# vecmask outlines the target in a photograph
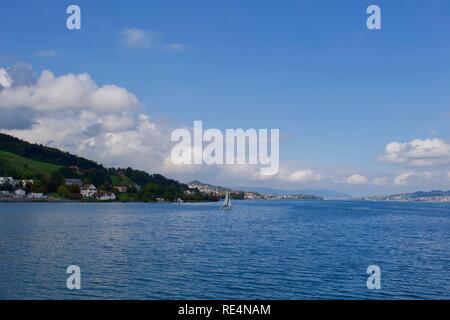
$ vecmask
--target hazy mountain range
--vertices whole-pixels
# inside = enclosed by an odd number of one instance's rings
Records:
[[[359,200],[383,201],[408,201],[431,202],[450,202],[450,190],[446,191],[438,190],[434,190],[430,191],[419,191],[411,193],[406,193],[389,195],[381,196],[371,196],[362,198]]]

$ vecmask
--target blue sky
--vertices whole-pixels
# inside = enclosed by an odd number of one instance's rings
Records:
[[[151,118],[163,120],[173,126],[191,126],[194,120],[202,120],[208,128],[280,128],[282,136],[281,159],[294,163],[301,169],[342,171],[349,175],[358,173],[371,179],[379,175],[394,177],[404,172],[435,172],[439,176],[447,172],[446,164],[417,168],[406,163],[394,164],[377,160],[387,144],[395,141],[406,143],[414,139],[438,139],[449,142],[450,102],[450,1],[228,1],[227,1],[89,1],[3,1],[0,10],[0,67],[8,67],[20,62],[30,63],[37,77],[44,70],[50,70],[56,75],[87,73],[99,84],[116,84],[135,94]],[[345,185],[322,182],[301,181],[288,187],[320,187],[339,188],[352,193],[394,191],[445,187],[447,182],[439,178],[410,184],[364,185]],[[124,43],[123,30],[135,28],[157,37],[157,44],[146,47],[131,47]],[[74,2],[82,9],[82,31],[68,31],[65,27],[66,7]],[[369,4],[378,4],[382,11],[382,30],[372,31],[366,28],[366,9]],[[180,50],[169,50],[171,44],[180,44]],[[283,186],[279,180],[273,186]]]

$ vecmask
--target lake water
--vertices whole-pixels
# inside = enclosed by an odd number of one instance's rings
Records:
[[[233,210],[228,212],[217,210],[219,203],[193,204],[132,204],[110,203],[101,204],[65,203],[57,204],[35,203],[0,203],[0,299],[353,299],[450,299],[450,204],[337,201],[310,202],[292,201],[235,201]],[[81,269],[81,290],[67,290],[65,269],[70,265],[78,265]],[[373,263],[381,268],[381,290],[368,290],[366,268]]]

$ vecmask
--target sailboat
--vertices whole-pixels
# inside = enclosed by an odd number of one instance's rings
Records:
[[[231,201],[231,196],[229,191],[227,191],[226,194],[225,199],[223,204],[220,208],[220,210],[231,210],[232,206]]]

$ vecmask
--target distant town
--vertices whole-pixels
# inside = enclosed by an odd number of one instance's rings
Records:
[[[450,202],[450,191],[433,190],[428,192],[420,191],[412,193],[397,194],[384,196],[373,196],[361,198],[360,200],[375,201],[386,201],[409,202],[439,202],[446,203]]]
[[[190,188],[199,190],[200,192],[219,196],[219,197],[223,197],[227,191],[231,192],[232,196],[236,199],[253,200],[323,200],[323,198],[318,196],[301,194],[282,195],[270,193],[264,193],[249,191],[242,191],[229,189],[222,187],[199,182],[200,181],[193,181],[187,184]]]
[[[32,179],[27,179],[17,180],[12,177],[0,177],[0,200],[46,200],[51,199],[55,200],[60,199],[48,195],[43,192],[33,192],[35,181]],[[84,185],[80,179],[65,179],[65,185],[59,187],[59,194],[64,195],[65,191],[79,194],[81,199],[87,200],[110,201],[115,201],[117,198],[114,192],[107,192],[98,190],[93,184]],[[116,186],[118,187],[113,187],[119,192],[126,192],[127,187]]]

